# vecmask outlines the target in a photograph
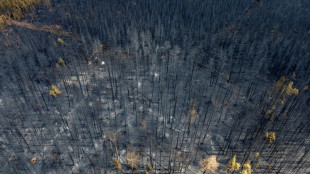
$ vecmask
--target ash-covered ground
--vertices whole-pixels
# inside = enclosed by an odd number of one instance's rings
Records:
[[[51,5],[34,10],[31,15],[6,27],[0,34],[0,173],[146,173],[204,173],[200,162],[214,154],[219,164],[216,173],[238,173],[247,168],[243,165],[250,161],[252,173],[310,173],[310,131],[309,127],[310,115],[310,102],[308,86],[310,79],[310,2],[303,0],[264,1],[232,0],[219,1],[209,0],[134,0],[130,1],[114,0],[51,0]],[[229,171],[227,165],[234,154],[241,165],[239,170]],[[265,133],[275,133],[275,139],[271,140]],[[134,154],[134,168],[128,154]],[[52,86],[62,93],[57,93]]]

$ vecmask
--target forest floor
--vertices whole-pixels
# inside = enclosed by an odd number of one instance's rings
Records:
[[[0,60],[0,173],[190,173],[203,173],[201,161],[214,155],[219,164],[215,173],[240,173],[250,161],[253,173],[310,173],[309,153],[309,92],[306,88],[309,80],[307,65],[307,49],[309,42],[305,39],[301,45],[296,43],[307,36],[288,31],[286,36],[274,29],[249,33],[256,30],[250,19],[265,20],[259,16],[266,13],[274,4],[265,3],[231,2],[241,12],[227,24],[218,16],[221,24],[214,22],[214,31],[203,29],[202,23],[218,13],[199,7],[205,3],[225,11],[228,4],[220,2],[186,2],[184,9],[193,12],[187,22],[181,21],[187,19],[174,14],[167,18],[175,21],[166,22],[161,13],[147,13],[148,3],[133,3],[117,6],[113,3],[95,1],[81,2],[66,1],[52,1],[51,7],[41,9],[33,17],[21,21],[10,20],[5,30],[1,31]],[[235,154],[242,168],[235,171],[227,171],[227,165]],[[179,6],[175,11],[183,14],[181,2],[170,1]],[[277,135],[275,139],[266,138],[266,133],[273,133]],[[147,20],[143,22],[143,16],[137,18],[135,12],[146,15]],[[166,2],[164,8],[158,10],[165,10],[172,5]],[[196,17],[204,14],[205,18],[195,21]],[[187,29],[187,25],[196,26],[195,30]],[[131,14],[132,21],[128,21],[126,14]],[[147,22],[151,20],[157,21],[157,17],[163,21],[157,22]],[[133,7],[138,11],[127,10]],[[278,80],[285,75],[284,81]],[[154,27],[145,27],[154,23]],[[169,15],[169,10],[162,13]],[[156,3],[150,2],[153,8]],[[177,35],[179,31],[183,37]]]

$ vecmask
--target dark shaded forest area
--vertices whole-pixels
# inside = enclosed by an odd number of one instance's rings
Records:
[[[310,99],[308,87],[310,80],[310,1],[306,0],[254,0],[58,0],[32,0],[25,4],[15,0],[9,1],[0,0],[0,173],[58,173],[91,173],[95,174],[130,173],[167,173],[172,174],[233,173],[238,174],[265,173],[310,173]]]

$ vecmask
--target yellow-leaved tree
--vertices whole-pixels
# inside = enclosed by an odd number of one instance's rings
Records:
[[[114,159],[113,161],[113,165],[118,171],[122,171],[122,166],[118,159]]]
[[[51,90],[49,91],[49,95],[53,96],[54,97],[58,97],[56,96],[62,94],[62,92],[53,84],[52,83]]]
[[[216,157],[217,156],[213,155],[208,158],[203,159],[201,162],[202,171],[205,172],[215,173],[215,172],[218,168],[220,164],[217,162]]]
[[[234,155],[234,157],[230,160],[226,166],[226,169],[232,171],[239,170],[240,166],[240,163],[237,163],[236,160],[236,155]]]
[[[266,132],[264,137],[270,144],[274,142],[276,140],[276,136],[274,132]]]
[[[251,165],[249,159],[243,166],[243,170],[239,173],[242,174],[251,174],[252,172],[252,170]]]
[[[126,159],[128,163],[128,164],[130,167],[132,171],[138,168],[138,157],[135,153],[131,152],[130,152],[126,155]]]

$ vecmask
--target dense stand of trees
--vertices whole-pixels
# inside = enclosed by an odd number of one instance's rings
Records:
[[[20,26],[9,26],[1,32],[0,55],[0,172],[5,173],[123,173],[196,173],[202,169],[199,163],[205,159],[212,159],[214,165],[211,169],[221,173],[230,172],[239,173],[240,171],[228,170],[227,163],[236,155],[237,162],[241,164],[240,169],[260,173],[309,173],[309,92],[307,88],[310,78],[310,51],[310,23],[306,20],[310,10],[309,3],[302,0],[292,2],[287,0],[281,2],[233,0],[226,1],[198,0],[181,1],[177,0],[162,1],[158,0],[125,2],[116,0],[91,1],[73,0],[51,0],[51,5],[36,12],[35,17],[27,20],[37,25],[60,25],[69,35],[56,34],[48,30],[36,31]],[[286,89],[298,89],[298,93],[290,94]]]

